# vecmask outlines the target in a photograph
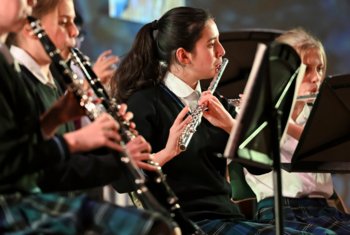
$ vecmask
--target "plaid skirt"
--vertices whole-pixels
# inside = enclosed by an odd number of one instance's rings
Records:
[[[120,235],[161,234],[169,234],[170,229],[167,222],[161,218],[158,214],[153,214],[133,208],[123,208],[104,202],[100,202],[92,200],[83,195],[73,198],[63,197],[57,194],[36,194],[25,196],[17,194],[11,195],[0,195],[0,234],[26,235],[51,234],[73,235],[78,234],[116,234]]]
[[[325,199],[311,198],[283,198],[282,201],[284,206],[283,207],[284,225],[298,230],[307,231],[313,234],[329,234],[346,235],[350,234],[350,215],[341,212],[334,207],[330,207]],[[257,208],[256,218],[258,221],[273,224],[274,222],[274,200],[270,197],[259,202]]]
[[[274,225],[266,223],[261,223],[253,221],[241,220],[219,219],[211,220],[206,220],[200,221],[196,223],[202,228],[202,230],[209,235],[256,235],[254,234],[261,235],[276,235],[276,230]],[[312,233],[305,231],[294,229],[295,228],[284,227],[284,235],[311,235]]]

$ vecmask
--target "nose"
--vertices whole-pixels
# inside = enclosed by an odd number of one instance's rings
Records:
[[[217,57],[223,57],[225,54],[225,50],[221,43],[219,42],[218,41],[217,53]]]
[[[314,83],[319,84],[321,82],[322,78],[320,73],[316,70],[314,70],[311,76],[311,82]]]
[[[313,88],[318,90],[321,84],[322,78],[322,74],[321,74],[316,70],[318,69],[312,69],[305,73],[305,80],[303,81],[307,81]]]
[[[73,22],[71,23],[70,23],[67,29],[69,37],[69,41],[70,41],[69,43],[71,47],[73,47],[77,46],[77,41],[79,33],[79,29],[78,28],[74,22]]]
[[[68,28],[69,32],[69,36],[73,38],[76,38],[79,34],[79,30],[76,24],[73,22],[72,24],[71,22],[69,29]]]

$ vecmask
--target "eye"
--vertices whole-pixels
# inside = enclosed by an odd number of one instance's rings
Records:
[[[323,74],[324,68],[323,66],[319,66],[318,68],[317,66],[317,72],[321,74],[322,72]]]
[[[309,72],[313,70],[312,69],[309,65],[306,65],[306,67],[305,72]]]
[[[68,19],[66,18],[61,18],[60,20],[59,18],[59,23],[58,21],[59,25],[63,26],[67,25],[68,21]]]
[[[212,40],[208,41],[208,45],[207,43],[208,48],[211,48],[215,46],[216,42],[213,38]]]

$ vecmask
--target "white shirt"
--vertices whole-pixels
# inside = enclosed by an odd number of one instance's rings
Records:
[[[282,195],[285,197],[297,198],[304,197],[311,197],[328,198],[332,195],[334,190],[331,174],[327,173],[291,173],[283,170],[281,171],[282,177]],[[251,174],[245,169],[244,169],[246,181],[249,185],[255,194],[258,202],[266,198],[274,196],[273,173],[271,172],[261,175],[255,175]],[[281,162],[290,163],[294,152],[299,141],[290,136],[288,134],[281,144],[280,148]],[[310,111],[306,107],[299,116],[298,120],[298,124],[304,123],[307,118]]]
[[[36,61],[24,50],[21,48],[15,46],[11,46],[10,51],[13,56],[18,62],[26,67],[39,81],[45,85],[47,85],[55,88],[56,86],[52,75],[50,71],[46,76],[43,72],[40,67]]]
[[[183,81],[170,72],[167,72],[164,79],[164,84],[182,101],[184,105],[188,105],[192,111],[197,105],[199,99],[201,95],[201,89],[200,82],[198,82],[196,87],[197,88],[193,89]]]

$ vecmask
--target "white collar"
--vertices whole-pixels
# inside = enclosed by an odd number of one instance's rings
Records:
[[[201,92],[201,88],[199,80],[195,89],[196,90],[193,89],[183,81],[179,78],[170,72],[167,72],[167,73],[164,78],[164,84],[177,96],[181,98],[185,98],[189,96],[195,92],[200,96]]]
[[[42,84],[47,85],[52,87],[56,87],[56,85],[52,76],[51,72],[49,72],[48,76],[45,76],[42,71],[40,67],[36,61],[24,50],[23,49],[16,46],[11,46],[10,51],[13,56],[17,61],[28,69]]]

